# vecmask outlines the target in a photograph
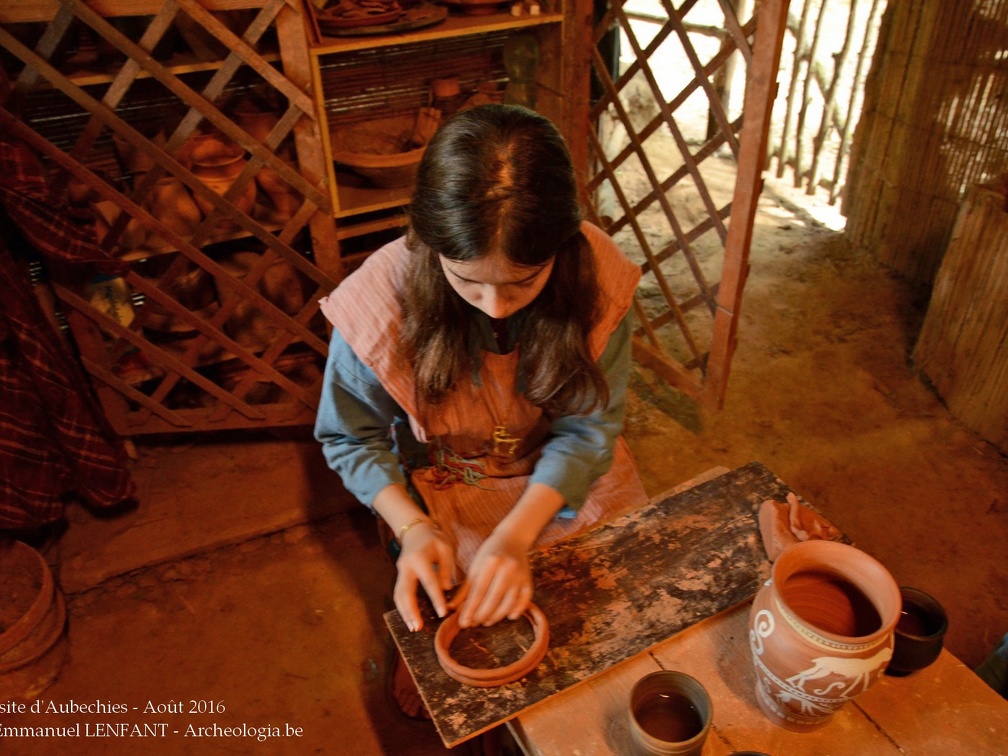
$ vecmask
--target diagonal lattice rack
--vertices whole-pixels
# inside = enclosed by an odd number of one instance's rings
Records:
[[[15,87],[0,111],[3,124],[45,159],[57,198],[77,188],[114,210],[99,233],[100,246],[131,264],[120,281],[80,285],[50,271],[55,294],[111,423],[122,435],[309,424],[314,417],[327,343],[317,300],[335,286],[341,274],[316,115],[300,0],[253,2],[173,0],[166,2],[10,2],[0,9],[0,42],[6,74]],[[199,133],[210,133],[241,146],[244,165],[227,190],[216,190],[193,171],[187,151]],[[195,227],[182,231],[161,214],[155,193],[162,179],[180,183],[204,208]],[[267,131],[253,136],[224,107],[250,92],[277,107]],[[258,183],[267,171],[291,202],[284,213],[270,205]],[[107,59],[76,69],[68,50],[86,51],[88,40],[96,40]],[[112,144],[142,158],[143,170],[128,171],[116,160]],[[278,277],[303,294],[279,299],[271,282]],[[121,295],[118,310],[93,292],[117,287]],[[254,188],[257,202],[251,207],[237,203]],[[192,301],[193,280],[210,296]],[[144,117],[162,129],[161,138],[153,136]],[[153,327],[159,321],[172,323],[169,335]],[[146,242],[135,242],[138,228]]]
[[[599,93],[590,112],[599,129],[588,133],[589,168],[585,186],[598,223],[640,261],[644,275],[635,303],[638,326],[634,334],[634,357],[669,383],[705,405],[719,407],[723,401],[736,333],[757,200],[761,189],[770,114],[787,11],[787,0],[762,0],[744,21],[746,0],[687,0],[675,7],[671,1],[612,0],[604,15],[596,22],[592,66]],[[618,70],[601,52],[617,34],[623,63]],[[741,104],[732,103],[731,86],[740,63],[746,90]]]

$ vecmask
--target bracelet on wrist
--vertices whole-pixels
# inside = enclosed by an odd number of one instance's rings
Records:
[[[437,528],[436,524],[428,517],[417,517],[400,527],[398,534],[397,539],[401,545],[403,538],[408,531],[415,526],[421,524],[428,524],[435,528]]]

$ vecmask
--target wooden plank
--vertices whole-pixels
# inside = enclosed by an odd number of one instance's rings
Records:
[[[46,60],[50,59],[58,48],[74,20],[74,16],[71,10],[65,6],[60,8],[46,28],[36,46],[37,53]],[[16,89],[26,92],[32,90],[39,78],[40,72],[31,65],[26,65],[17,78]],[[11,102],[6,104],[8,108],[12,106]]]
[[[186,429],[192,428],[192,423],[174,411],[154,401],[112,372],[107,370],[84,354],[80,359],[88,373],[136,404],[149,410],[170,424],[173,428]],[[121,429],[116,427],[117,432],[122,433]],[[109,419],[118,420],[118,417]]]
[[[936,662],[928,667],[904,677],[886,677],[852,702],[907,753],[974,754],[1001,756],[1008,754],[1008,703],[959,660],[947,651],[943,651]]]
[[[300,120],[295,124],[293,131],[299,165],[306,181],[312,184],[329,201],[310,217],[310,230],[316,265],[336,281],[341,281],[344,275],[336,227],[333,216],[331,174],[333,168],[328,145],[323,145],[323,139],[328,139],[328,127],[324,107],[319,107],[324,99],[316,66],[313,65],[307,47],[305,21],[298,13],[286,8],[277,15],[276,24],[280,48],[284,55],[284,72],[293,84],[313,98],[316,110],[316,118]]]
[[[439,623],[428,602],[424,601],[425,623],[422,630],[410,634],[396,611],[385,614],[386,621],[446,745],[453,746],[648,649],[692,625],[750,598],[770,573],[755,520],[759,506],[767,497],[784,501],[790,489],[760,463],[752,463],[675,495],[659,497],[646,507],[533,554],[532,565],[536,586],[535,601],[550,623],[550,650],[537,670],[522,680],[495,689],[471,688],[452,680],[441,670],[433,650],[433,637]],[[503,623],[491,629],[501,636],[516,636],[515,623]]]
[[[643,341],[635,335],[632,340],[633,357],[638,362],[652,370],[670,385],[694,399],[699,399],[702,395],[703,389],[699,380],[694,376],[681,364],[671,357],[667,356],[659,349]]]
[[[562,102],[563,113],[558,124],[567,140],[578,184],[584,186],[588,162],[588,150],[587,141],[581,137],[586,124],[590,124],[590,88],[586,83],[591,70],[592,31],[592,5],[585,0],[569,0],[563,3],[564,21],[562,29],[562,38],[555,40],[556,46],[550,68],[559,68],[559,91],[563,93]]]
[[[239,413],[230,413],[225,420],[215,425],[205,408],[185,409],[173,409],[173,412],[187,420],[194,431],[203,432],[276,428],[291,426],[312,426],[316,413],[298,402],[282,402],[280,403],[259,405],[263,408],[262,418],[249,418]],[[118,422],[116,428],[121,435],[174,434],[179,433],[179,428],[163,419],[160,415],[147,415],[142,417],[136,412],[126,411]]]

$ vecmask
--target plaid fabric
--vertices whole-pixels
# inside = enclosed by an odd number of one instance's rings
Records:
[[[43,166],[31,150],[0,129],[0,209],[0,287],[0,518],[0,529],[28,530],[62,519],[65,503],[75,497],[92,507],[106,507],[129,501],[135,492],[122,446],[108,424],[83,371],[50,324],[32,290],[25,250],[33,248],[52,264],[93,274],[122,272],[126,265],[97,248],[88,229],[72,224],[65,209],[50,201]]]

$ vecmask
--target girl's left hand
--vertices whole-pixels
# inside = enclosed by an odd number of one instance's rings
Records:
[[[529,606],[533,592],[533,582],[527,554],[528,546],[518,539],[510,539],[495,530],[480,547],[473,559],[466,579],[452,600],[449,608],[459,609],[459,626],[463,628],[479,625],[490,626],[505,618],[518,619]]]

